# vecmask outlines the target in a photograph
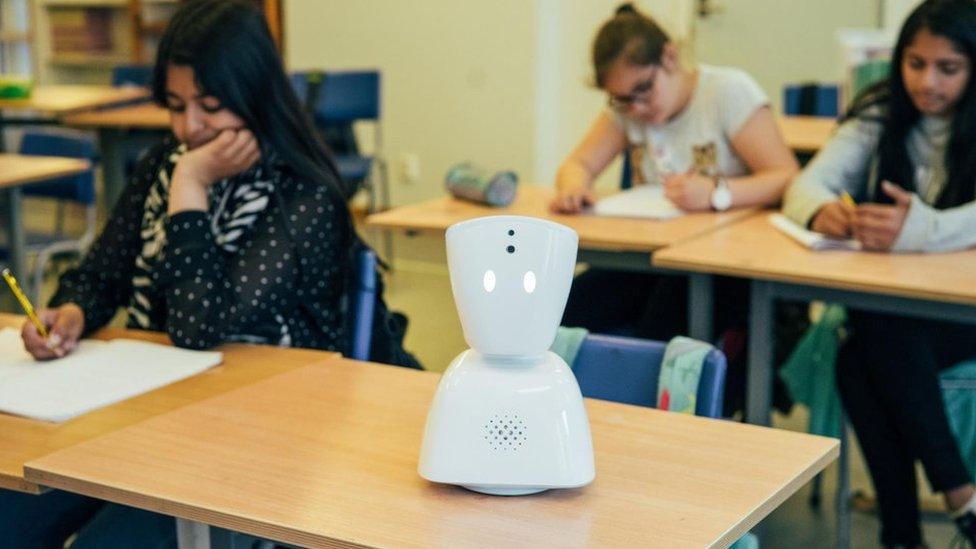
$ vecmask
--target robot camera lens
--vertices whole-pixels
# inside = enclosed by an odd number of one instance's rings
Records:
[[[511,245],[508,245],[506,249],[509,254],[510,252],[510,254],[515,252],[515,247]]]

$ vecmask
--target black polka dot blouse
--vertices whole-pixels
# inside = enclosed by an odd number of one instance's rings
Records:
[[[105,227],[79,266],[61,276],[51,307],[73,302],[84,311],[86,335],[108,323],[120,307],[128,306],[137,292],[150,314],[136,323],[131,306],[127,326],[165,331],[176,345],[199,350],[232,340],[341,351],[346,344],[341,308],[347,256],[348,212],[344,203],[321,182],[307,181],[280,164],[265,167],[275,189],[265,209],[230,252],[216,242],[210,212],[186,211],[164,218],[165,242],[147,287],[135,291],[136,260],[147,243],[141,231],[148,193],[177,145],[170,139],[153,149],[136,169],[135,176],[119,199]]]

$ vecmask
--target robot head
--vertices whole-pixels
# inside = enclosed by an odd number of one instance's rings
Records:
[[[563,313],[572,281],[578,245],[578,235],[572,229],[547,220],[517,216],[494,216],[475,219],[451,225],[446,234],[448,263],[453,293],[467,344],[484,355],[531,356],[545,352],[552,344]]]

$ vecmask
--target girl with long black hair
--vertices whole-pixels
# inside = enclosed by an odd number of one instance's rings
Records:
[[[231,340],[342,351],[348,343],[343,299],[352,250],[359,246],[346,205],[348,194],[290,85],[263,16],[251,3],[238,0],[191,0],[180,4],[161,41],[154,72],[153,99],[170,111],[173,136],[150,151],[111,213],[104,230],[78,267],[63,275],[48,308],[39,313],[53,335],[44,340],[29,322],[21,331],[27,350],[38,359],[54,359],[72,351],[81,337],[107,324],[121,306],[126,308],[128,327],[165,331],[176,345],[200,350]],[[173,518],[56,491],[37,496],[0,491],[0,538],[4,547],[62,547],[69,536],[78,531],[72,547],[175,547]]]
[[[976,95],[972,74],[976,51],[976,3],[972,0],[928,0],[915,9],[903,25],[894,51],[891,77],[858,97],[836,135],[787,190],[783,211],[796,221],[831,236],[856,238],[866,250],[882,252],[936,252],[966,249],[976,245]],[[933,490],[945,494],[946,507],[965,536],[976,545],[976,489],[949,427],[938,382],[939,371],[976,356],[976,326],[899,317],[893,315],[850,311],[851,335],[838,360],[837,377],[841,397],[862,447],[877,495],[882,525],[881,540],[887,547],[922,547],[914,463],[920,459]],[[861,204],[851,207],[839,197],[846,190]]]
[[[247,3],[229,0],[199,0],[186,3],[174,16],[160,44],[152,91],[154,100],[170,111],[173,136],[150,152],[113,211],[104,230],[79,267],[63,275],[50,307],[40,315],[51,325],[53,336],[45,341],[28,322],[22,331],[27,349],[40,360],[70,352],[80,337],[105,325],[120,307],[126,307],[129,327],[167,332],[176,345],[203,349],[226,341],[247,341],[297,347],[342,350],[345,337],[340,307],[349,244],[354,235],[345,201],[347,193],[289,83],[262,14]]]

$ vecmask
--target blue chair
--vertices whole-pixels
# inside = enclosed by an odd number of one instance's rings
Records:
[[[370,249],[366,248],[356,254],[354,267],[356,272],[353,288],[351,288],[351,303],[350,312],[352,316],[350,340],[351,341],[349,355],[352,359],[366,361],[370,360],[370,352],[372,329],[377,291],[378,261],[376,254]]]
[[[387,185],[385,164],[382,159],[382,134],[380,122],[380,74],[376,71],[326,72],[322,74],[312,109],[313,118],[318,126],[351,125],[358,121],[372,121],[375,125],[373,150],[371,155],[360,155],[357,150],[345,155],[338,155],[336,159],[341,177],[346,182],[365,185],[370,194],[369,208],[371,212],[387,208],[389,204],[389,190]],[[376,177],[371,176],[374,163],[377,168]]]
[[[136,164],[150,148],[164,138],[168,132],[154,129],[126,129],[121,139],[120,139],[124,164],[124,173],[126,180],[134,173]],[[112,68],[111,82],[113,86],[151,87],[154,67],[150,65],[118,65]],[[140,103],[146,100],[141,99],[133,102]]]
[[[664,342],[626,337],[590,334],[586,336],[574,361],[573,368],[582,392],[585,397],[655,408],[657,404],[658,379],[666,347]],[[724,354],[714,349],[707,354],[703,364],[696,397],[695,416],[721,418],[727,364]],[[747,532],[733,547],[758,547],[758,539],[752,534]]]
[[[621,173],[621,178],[620,189],[628,189],[632,187],[632,168],[630,160],[630,148],[627,146],[622,154],[622,161],[623,163]]]
[[[300,102],[307,107],[310,107],[307,102],[310,83],[310,78],[315,79],[320,73],[301,71],[289,73],[290,82]]]
[[[366,188],[369,194],[368,213],[385,210],[390,206],[390,199],[386,164],[382,153],[381,98],[381,78],[379,71],[327,71],[306,73],[303,83],[301,76],[293,75],[292,82],[297,91],[305,90],[311,115],[316,125],[327,138],[330,134],[349,144],[344,151],[336,151],[336,163],[341,179],[351,186]],[[353,124],[360,121],[372,122],[374,126],[372,152],[367,155],[361,154],[352,131]],[[392,262],[392,241],[388,232],[383,232],[384,254],[387,262]]]
[[[28,234],[28,252],[36,253],[30,291],[35,302],[40,302],[39,297],[45,269],[52,255],[69,252],[81,255],[95,238],[97,226],[94,181],[95,146],[91,140],[81,135],[27,131],[23,135],[19,150],[23,155],[58,156],[86,159],[92,164],[92,168],[78,175],[62,177],[23,186],[23,196],[58,200],[58,214],[54,232],[38,235]],[[85,208],[85,229],[81,235],[73,237],[63,234],[64,206],[71,204],[80,205]]]
[[[805,84],[788,85],[783,88],[783,112],[787,115],[804,115],[836,118],[839,114],[839,88],[835,85],[827,85],[815,83],[803,83]]]
[[[125,86],[146,87],[150,86],[153,74],[153,65],[118,65],[112,68],[111,84],[114,86]]]
[[[657,407],[658,378],[666,346],[663,342],[627,337],[589,334],[584,340],[574,362],[573,369],[584,396],[647,407]],[[713,418],[721,418],[726,371],[726,359],[719,350],[711,350],[704,361],[697,393],[695,415]]]

